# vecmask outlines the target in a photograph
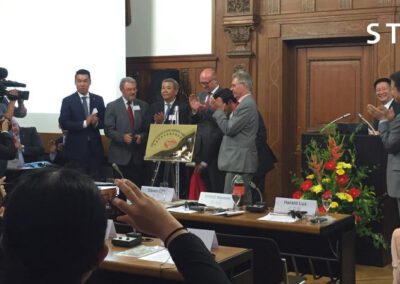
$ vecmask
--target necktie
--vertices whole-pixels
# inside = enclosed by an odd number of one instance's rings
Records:
[[[128,107],[127,110],[128,116],[132,130],[134,127],[134,115],[132,110],[131,105],[132,102],[127,101],[129,102],[127,102]]]
[[[82,96],[82,102],[85,115],[86,118],[89,114],[88,106],[87,101],[87,96]]]
[[[171,104],[169,103],[166,104],[167,108],[165,114],[166,117],[169,113],[171,108]]]

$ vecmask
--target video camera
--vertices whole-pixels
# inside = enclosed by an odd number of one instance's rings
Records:
[[[7,91],[6,88],[11,87],[21,87],[25,88],[26,84],[21,83],[13,81],[5,80],[6,77],[7,79],[8,73],[7,69],[3,68],[0,67],[0,99],[1,101],[5,95],[10,100],[20,100],[20,99],[24,100],[28,100],[29,98],[29,91],[23,91],[17,90],[17,95],[14,95]]]

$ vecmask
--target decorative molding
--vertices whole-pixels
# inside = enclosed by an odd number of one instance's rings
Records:
[[[280,14],[280,0],[270,0],[268,1],[267,14],[272,15],[276,14]]]
[[[302,6],[303,12],[315,12],[315,0],[302,0]]]
[[[387,6],[385,5],[390,5],[392,0],[378,0],[378,5]]]
[[[342,9],[351,9],[352,7],[352,0],[338,0],[339,2],[339,8]]]
[[[228,33],[231,39],[235,46],[235,50],[227,52],[228,57],[249,57],[253,55],[252,51],[247,47],[248,44],[250,40],[251,32],[253,29],[254,31],[254,25],[250,24],[251,25],[245,25],[231,26],[227,25],[224,30]]]
[[[239,71],[247,71],[246,69],[246,65],[243,63],[238,63],[240,64],[235,64],[233,68],[233,73],[235,73]]]
[[[281,34],[282,38],[299,38],[328,37],[346,35],[354,35],[367,36],[366,26],[370,23],[370,20],[364,20],[360,21],[355,21],[333,22],[305,23],[307,24],[281,24]]]
[[[250,13],[251,11],[250,0],[228,0],[227,3],[227,13],[234,14],[241,14]]]

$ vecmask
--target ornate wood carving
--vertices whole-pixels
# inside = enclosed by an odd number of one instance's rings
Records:
[[[249,13],[250,11],[250,0],[228,0],[227,5],[227,12],[229,13],[240,14]]]

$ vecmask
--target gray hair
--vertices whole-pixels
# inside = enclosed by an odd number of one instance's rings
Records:
[[[237,79],[238,82],[244,84],[249,91],[251,92],[253,87],[253,83],[250,75],[248,72],[241,70],[236,72],[232,75],[232,79]]]
[[[137,81],[134,78],[130,77],[124,77],[126,78],[122,78],[119,85],[120,90],[122,90],[125,83],[135,83],[133,84],[137,85]]]
[[[179,84],[175,79],[171,78],[167,78],[166,80],[165,78],[162,82],[162,83],[167,82],[168,82],[172,83],[175,90],[178,91],[180,86],[179,85]]]

